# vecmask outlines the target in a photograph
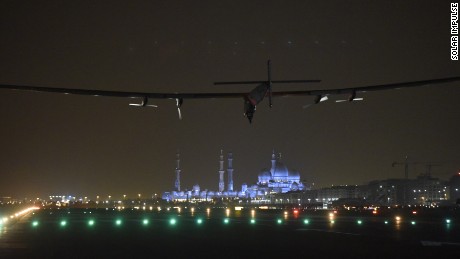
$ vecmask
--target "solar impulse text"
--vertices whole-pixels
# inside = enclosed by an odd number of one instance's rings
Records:
[[[451,3],[451,60],[457,60],[458,62],[458,3]]]

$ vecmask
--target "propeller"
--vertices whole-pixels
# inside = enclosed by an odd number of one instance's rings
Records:
[[[155,108],[159,106],[155,105],[148,105],[147,102],[148,104],[148,99],[147,97],[143,97],[143,101],[142,99],[141,103],[129,103],[129,106],[142,107],[155,107]]]
[[[182,120],[182,117],[180,107],[181,107],[183,103],[183,99],[181,98],[176,98],[176,103],[178,114],[179,120]]]
[[[364,99],[362,98],[356,98],[356,91],[353,91],[347,100],[336,100],[337,103],[343,102],[347,102],[348,100],[348,102],[357,101],[361,101]]]
[[[303,108],[304,109],[305,109],[313,105],[313,104],[317,104],[321,102],[327,101],[329,99],[327,95],[317,95],[315,98],[313,103],[304,105]]]

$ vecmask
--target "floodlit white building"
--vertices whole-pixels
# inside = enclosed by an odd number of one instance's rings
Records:
[[[216,198],[246,198],[262,200],[268,199],[268,194],[285,193],[291,191],[296,191],[309,190],[301,180],[299,171],[289,170],[281,161],[281,154],[276,157],[274,149],[271,158],[271,168],[262,170],[258,176],[258,182],[250,186],[243,184],[240,191],[233,190],[233,172],[234,170],[232,165],[233,157],[232,152],[228,153],[228,166],[227,170],[228,176],[228,189],[224,190],[224,160],[223,151],[221,150],[219,158],[219,168],[218,173],[219,177],[218,186],[218,191],[201,191],[199,185],[194,185],[191,191],[180,191],[177,187],[177,183],[180,182],[179,175],[176,173],[176,185],[175,191],[163,193],[162,199],[169,201],[185,201],[189,200],[200,201],[209,201]],[[177,154],[177,163],[176,172],[177,172],[180,162]]]

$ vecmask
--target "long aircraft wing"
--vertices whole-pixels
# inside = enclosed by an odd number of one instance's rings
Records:
[[[364,92],[385,90],[406,88],[413,87],[419,87],[453,82],[460,81],[460,77],[451,77],[447,78],[418,81],[404,82],[377,85],[356,87],[341,88],[331,89],[321,89],[302,91],[287,91],[273,92],[273,96],[286,96],[307,95],[314,96],[331,95],[352,94],[353,92],[357,93]]]
[[[250,92],[207,93],[162,93],[140,92],[111,91],[83,89],[67,88],[42,87],[38,86],[14,85],[1,84],[0,89],[5,89],[25,91],[45,92],[49,92],[67,94],[98,96],[119,97],[133,97],[157,99],[198,99],[221,98],[245,98]],[[322,89],[291,91],[278,91],[272,92],[273,96],[303,96],[307,95],[315,96],[340,94],[355,93],[371,91],[417,87],[460,81],[460,77],[450,77],[446,78],[418,81],[394,83],[368,86],[330,89]],[[214,84],[226,84],[245,83],[247,82],[218,82]],[[274,83],[280,83],[293,81],[297,80],[290,80],[288,81],[271,81]],[[252,83],[265,83],[268,81],[249,81]],[[310,81],[320,82],[318,80],[298,80],[303,82]]]

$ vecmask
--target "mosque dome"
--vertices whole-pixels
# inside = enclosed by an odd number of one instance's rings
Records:
[[[262,183],[266,183],[270,181],[272,177],[270,171],[267,169],[263,169],[259,175],[258,178],[259,178],[259,182]]]
[[[278,178],[286,179],[289,175],[289,171],[287,167],[282,163],[278,161],[277,160],[273,173],[273,178],[276,180]]]
[[[296,191],[299,190],[299,185],[295,182],[291,184],[291,189],[292,191]]]
[[[300,179],[300,173],[297,171],[290,171],[289,174],[290,177],[294,177]]]

